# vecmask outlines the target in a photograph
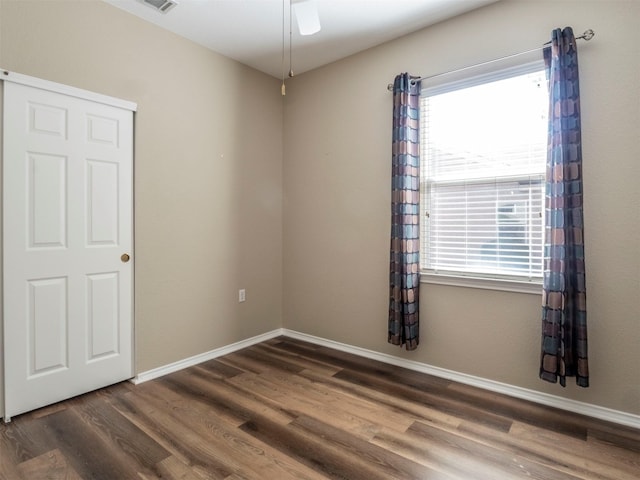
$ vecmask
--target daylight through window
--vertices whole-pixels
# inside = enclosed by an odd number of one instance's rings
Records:
[[[423,217],[421,221],[421,265],[424,272],[452,275],[507,277],[539,282],[542,276],[544,183],[546,157],[548,94],[543,64],[537,63],[507,73],[501,72],[448,87],[423,88],[421,103],[421,188]]]

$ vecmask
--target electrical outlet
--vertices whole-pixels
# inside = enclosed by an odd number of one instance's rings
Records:
[[[245,302],[246,300],[246,293],[245,289],[240,289],[238,292],[238,301],[241,302]]]

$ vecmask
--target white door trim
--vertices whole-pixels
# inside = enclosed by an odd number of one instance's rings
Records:
[[[0,68],[0,80],[13,82],[29,86],[91,101],[129,110],[134,112],[137,111],[137,103],[101,94],[66,85],[10,71]]]

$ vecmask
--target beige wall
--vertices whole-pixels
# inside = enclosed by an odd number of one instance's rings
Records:
[[[141,372],[278,328],[282,322],[282,102],[278,81],[163,30],[100,1],[1,1],[0,67],[136,102],[139,108],[135,116],[135,282],[136,372]],[[239,305],[237,289],[246,288],[247,302]]]
[[[503,1],[295,78],[288,87],[285,101],[284,214],[284,326],[290,329],[472,375],[640,415],[640,215],[640,142],[640,37],[637,21],[640,16],[640,3],[632,1],[535,1]],[[424,284],[421,297],[421,345],[411,353],[387,344],[387,293],[390,205],[391,95],[385,87],[399,71],[427,76],[533,48],[549,39],[551,29],[570,25],[579,33],[590,27],[597,33],[594,41],[579,43],[582,94],[588,306],[592,387],[582,390],[572,383],[565,389],[538,380],[540,296]]]

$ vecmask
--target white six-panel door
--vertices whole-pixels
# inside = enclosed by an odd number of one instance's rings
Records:
[[[3,245],[5,421],[18,414],[133,377],[132,344],[132,291],[133,257],[132,202],[133,111],[77,97],[4,81],[3,188]]]

